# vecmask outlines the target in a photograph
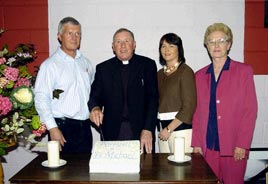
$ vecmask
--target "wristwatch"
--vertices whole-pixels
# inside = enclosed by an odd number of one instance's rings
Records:
[[[171,133],[171,131],[168,126],[166,128],[168,133]]]

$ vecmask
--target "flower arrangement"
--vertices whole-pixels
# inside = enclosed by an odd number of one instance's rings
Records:
[[[46,130],[45,125],[41,123],[38,115],[34,105],[34,94],[32,89],[34,84],[35,78],[29,72],[26,64],[33,62],[36,57],[36,52],[33,44],[19,44],[14,51],[10,52],[7,45],[4,46],[2,50],[0,50],[0,122],[0,155],[6,154],[5,149],[9,144],[13,144],[18,142],[18,138],[22,138],[31,143],[37,143],[36,139],[40,138],[44,134]],[[4,30],[0,29],[0,36]]]

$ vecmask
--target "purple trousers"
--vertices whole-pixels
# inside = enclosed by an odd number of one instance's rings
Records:
[[[207,162],[219,180],[225,184],[244,184],[244,178],[247,162],[247,158],[243,159],[244,160],[235,161],[234,157],[230,156],[220,156],[220,152],[208,149],[206,151],[205,158]]]

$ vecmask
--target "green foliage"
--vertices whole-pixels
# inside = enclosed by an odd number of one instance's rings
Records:
[[[34,115],[32,118],[31,124],[33,129],[37,130],[41,125],[41,123],[38,115]]]
[[[28,70],[27,66],[25,65],[21,66],[18,67],[19,71],[19,77],[22,78],[31,78],[32,77]]]
[[[5,142],[0,142],[0,156],[5,155],[6,154],[6,150],[5,150],[8,146],[9,145]]]

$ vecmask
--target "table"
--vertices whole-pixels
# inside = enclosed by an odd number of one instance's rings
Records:
[[[140,173],[134,174],[118,174],[96,173],[89,173],[89,163],[90,155],[61,155],[61,158],[67,161],[67,164],[61,167],[54,169],[43,167],[41,164],[47,157],[46,153],[42,153],[27,165],[10,179],[11,184],[21,184],[25,183],[30,184],[40,183],[44,184],[48,183],[53,184],[59,183],[64,184],[96,184],[105,183],[114,184],[137,183],[141,183],[145,184],[151,183],[166,184],[181,183],[185,184],[190,183],[197,183],[201,184],[217,183],[218,181],[216,177],[201,155],[191,153],[191,161],[183,163],[175,163],[168,160],[167,158],[170,154],[165,153],[147,154],[141,155],[141,166]]]
[[[250,148],[249,159],[247,163],[247,168],[246,173],[247,175],[247,170],[249,174],[253,174],[250,172],[253,172],[253,167],[254,168],[254,172],[255,174],[249,177],[245,177],[245,184],[250,183],[256,183],[265,180],[268,184],[268,148]],[[260,166],[264,166],[263,167],[261,170],[260,167]],[[258,169],[260,169],[259,171],[257,172]],[[251,167],[252,166],[252,169]]]

